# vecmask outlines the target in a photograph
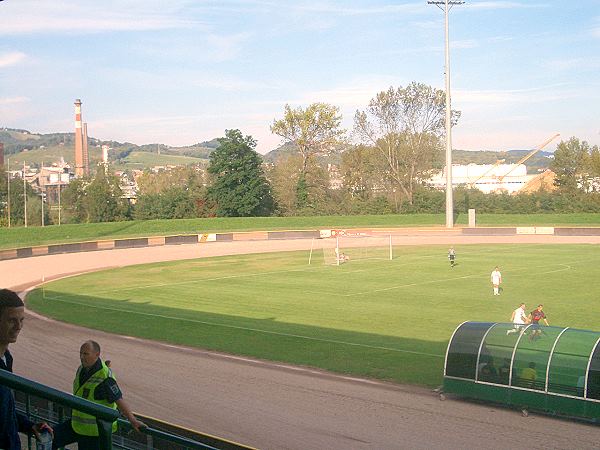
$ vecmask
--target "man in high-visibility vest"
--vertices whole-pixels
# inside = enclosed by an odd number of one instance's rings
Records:
[[[80,349],[80,355],[81,365],[77,371],[73,385],[73,394],[77,396],[114,409],[118,408],[122,415],[126,417],[136,431],[145,425],[135,417],[126,402],[110,368],[100,359],[100,345],[96,342],[91,340],[83,343]],[[78,443],[79,450],[95,450],[99,449],[98,437],[99,433],[95,417],[73,409],[71,419],[58,425],[54,429],[53,450],[74,442]],[[117,429],[117,424],[115,421],[112,428],[114,433]]]

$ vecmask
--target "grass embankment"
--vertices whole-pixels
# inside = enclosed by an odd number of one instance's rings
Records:
[[[323,255],[313,255],[314,265],[307,265],[308,252],[245,255],[136,266],[104,271],[49,283],[45,288],[45,299],[40,290],[33,291],[28,300],[29,307],[47,316],[111,332],[323,369],[351,375],[431,386],[440,385],[446,344],[455,327],[465,320],[506,322],[521,301],[527,302],[528,311],[542,302],[551,324],[598,330],[600,278],[600,247],[591,245],[466,245],[457,247],[458,266],[450,269],[444,246],[396,247],[393,261],[352,259],[340,267],[323,264]],[[495,264],[502,268],[504,292],[500,297],[492,296],[489,276]]]
[[[404,215],[327,216],[305,217],[226,218],[132,221],[122,222],[64,225],[59,226],[0,228],[0,249],[16,248],[20,247],[107,239],[218,232],[264,230],[293,230],[346,227],[398,227],[441,226],[445,225],[445,216],[441,214],[408,214]],[[558,214],[536,215],[510,214],[483,214],[476,216],[479,226],[600,226],[600,214]],[[466,214],[459,214],[456,221],[456,225],[466,225],[468,219]]]

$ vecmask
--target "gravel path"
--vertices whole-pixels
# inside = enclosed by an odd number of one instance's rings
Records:
[[[535,415],[524,418],[518,412],[454,399],[443,401],[427,389],[344,377],[304,368],[294,367],[104,333],[54,321],[29,313],[18,343],[12,345],[17,373],[69,392],[77,361],[80,342],[92,338],[102,343],[104,358],[113,360],[113,366],[128,401],[136,412],[264,449],[473,449],[598,448],[600,429],[596,426]],[[253,241],[158,247],[47,256],[0,262],[0,286],[24,288],[40,281],[79,272],[140,263],[242,253],[307,249],[311,243],[306,240],[285,241]],[[600,243],[600,237],[506,236],[461,236],[454,233],[432,232],[425,234],[419,232],[401,237],[405,245],[487,243]]]

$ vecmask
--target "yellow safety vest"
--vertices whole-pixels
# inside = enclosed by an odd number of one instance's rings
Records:
[[[110,408],[117,409],[116,403],[111,403],[105,400],[95,400],[94,395],[95,389],[105,380],[110,377],[114,379],[111,369],[106,366],[102,361],[102,367],[89,378],[83,385],[79,385],[79,377],[82,367],[78,369],[73,385],[73,394],[76,396]],[[99,436],[96,418],[93,416],[74,409],[72,413],[71,421],[73,430],[80,435],[91,436]],[[115,421],[112,426],[112,431],[116,433],[117,427],[117,422]]]

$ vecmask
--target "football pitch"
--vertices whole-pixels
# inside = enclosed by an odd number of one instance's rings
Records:
[[[523,301],[529,311],[542,302],[550,324],[597,330],[600,313],[600,247],[593,245],[466,245],[456,246],[458,266],[451,268],[446,256],[448,248],[437,245],[417,247],[395,246],[393,259],[353,259],[339,266],[324,263],[326,258],[316,252],[309,266],[307,251],[239,255],[124,267],[54,281],[28,295],[28,308],[53,318],[111,332],[251,357],[328,370],[352,376],[368,377],[396,382],[435,386],[441,383],[444,356],[447,343],[454,329],[465,320],[509,322],[511,312]],[[503,293],[498,298],[492,295],[490,273],[497,264],[503,275]]]

